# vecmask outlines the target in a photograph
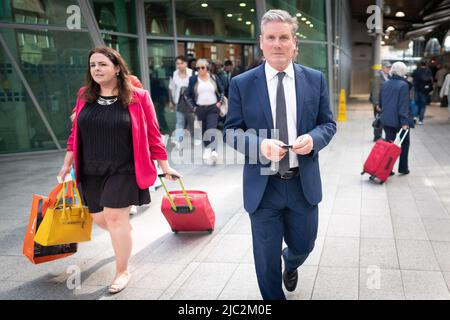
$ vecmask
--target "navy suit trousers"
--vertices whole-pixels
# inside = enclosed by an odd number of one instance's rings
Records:
[[[290,271],[296,270],[306,259],[314,247],[318,225],[318,206],[309,204],[305,199],[298,177],[290,180],[283,180],[271,175],[262,200],[258,208],[254,213],[250,214],[253,244],[253,250],[258,283],[263,300],[286,300],[282,287],[282,264],[281,259],[283,238],[288,248],[283,255],[286,269]]]

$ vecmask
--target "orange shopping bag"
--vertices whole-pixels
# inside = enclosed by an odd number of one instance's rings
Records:
[[[37,231],[48,207],[52,205],[56,202],[56,197],[61,190],[63,185],[59,183],[51,192],[48,197],[34,194],[30,214],[29,223],[25,234],[23,246],[23,253],[33,264],[38,264],[63,258],[72,255],[77,252],[77,243],[73,243],[61,245],[43,246],[35,242],[34,238]],[[73,191],[71,187],[67,192],[69,197]]]

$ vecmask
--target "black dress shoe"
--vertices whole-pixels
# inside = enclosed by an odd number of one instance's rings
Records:
[[[291,292],[295,290],[297,285],[298,279],[298,271],[296,270],[291,272],[286,270],[284,270],[283,275],[283,282],[285,287],[287,291]]]
[[[406,175],[410,173],[410,171],[408,170],[404,171],[399,171],[399,174]]]

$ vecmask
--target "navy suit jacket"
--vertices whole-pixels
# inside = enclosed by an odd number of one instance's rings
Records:
[[[229,91],[228,112],[225,124],[225,139],[228,144],[245,155],[245,160],[243,182],[244,209],[251,214],[255,212],[260,203],[267,185],[269,175],[261,174],[261,169],[269,167],[270,163],[260,155],[260,146],[263,139],[272,137],[270,131],[274,127],[265,72],[265,65],[263,64],[236,77],[231,80]],[[311,135],[314,144],[313,151],[308,155],[298,157],[300,174],[299,179],[305,198],[310,205],[317,205],[322,199],[322,191],[318,157],[318,152],[329,143],[336,131],[336,126],[330,107],[326,82],[322,73],[318,71],[298,64],[294,64],[297,108],[297,136],[305,134]],[[259,130],[267,129],[267,136]]]

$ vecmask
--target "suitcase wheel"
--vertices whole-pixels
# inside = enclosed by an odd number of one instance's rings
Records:
[[[178,230],[176,230],[172,229],[172,231],[176,234],[178,234]]]
[[[214,229],[209,229],[207,230],[209,234],[212,234],[213,230]]]
[[[372,182],[373,180],[374,182],[375,178],[374,176],[370,176],[369,178]]]

